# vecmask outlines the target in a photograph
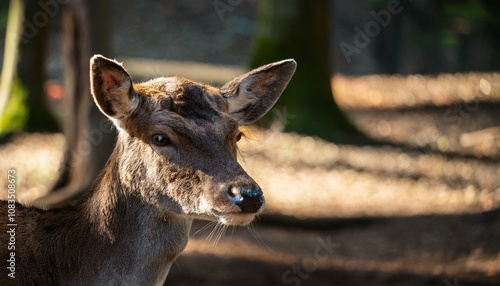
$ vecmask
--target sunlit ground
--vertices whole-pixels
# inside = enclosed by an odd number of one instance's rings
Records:
[[[213,226],[194,234],[180,260],[172,268],[168,281],[181,285],[201,283],[205,285],[273,285],[292,284],[292,276],[283,275],[295,264],[307,268],[304,276],[299,276],[300,285],[500,285],[500,163],[500,79],[498,74],[469,74],[456,77],[445,75],[437,77],[392,77],[370,76],[358,78],[339,76],[333,82],[336,99],[363,131],[375,138],[397,144],[386,147],[337,145],[314,138],[270,130],[248,129],[240,145],[242,164],[248,172],[265,190],[268,214],[294,216],[300,219],[324,219],[320,229],[285,228],[257,222],[250,231],[245,228],[228,229],[216,244],[217,230],[210,236]],[[19,178],[18,199],[26,202],[43,194],[53,180],[62,157],[64,138],[61,134],[25,134],[14,138],[12,142],[0,146],[0,172],[6,174],[8,168],[16,167]],[[333,252],[318,260],[314,253],[321,240],[328,239],[337,244]],[[206,224],[199,222],[193,228],[193,234]],[[345,224],[338,226],[337,219],[352,219]]]
[[[393,148],[339,146],[306,137],[281,133],[265,132],[243,143],[244,163],[250,174],[265,188],[270,211],[289,215],[319,217],[395,216],[423,215],[428,214],[450,214],[476,212],[491,210],[500,207],[499,164],[468,158],[448,158],[442,155],[413,152],[409,153]]]

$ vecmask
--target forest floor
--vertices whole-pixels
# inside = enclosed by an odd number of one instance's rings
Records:
[[[353,121],[369,136],[388,143],[377,146],[341,145],[306,136],[281,132],[287,121],[293,119],[293,115],[284,116],[271,130],[245,129],[246,138],[240,144],[242,166],[264,188],[268,210],[250,226],[224,229],[200,221],[194,223],[190,240],[184,252],[173,266],[167,279],[167,284],[182,285],[337,285],[500,285],[500,80],[496,74],[471,74],[463,77],[433,78],[410,77],[406,78],[372,76],[357,78],[337,76],[333,83],[336,99]],[[62,156],[64,137],[60,134],[21,134],[0,146],[0,172],[6,174],[8,168],[17,167],[19,178],[18,199],[27,201],[44,194],[53,180]]]

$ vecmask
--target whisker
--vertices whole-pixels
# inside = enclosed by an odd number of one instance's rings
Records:
[[[255,229],[253,223],[248,226],[247,227],[247,228],[249,231],[259,243],[266,247],[266,248],[272,252],[276,252],[266,244],[259,235],[257,231]]]
[[[208,235],[206,239],[206,240],[210,241],[214,236],[214,235],[216,232],[218,228],[219,223],[218,225],[218,223],[213,223],[214,226],[212,230]]]
[[[232,227],[231,234],[231,236],[230,236],[232,240],[235,228],[234,224]]]
[[[209,222],[206,224],[194,233],[192,236],[194,236],[200,232],[205,230],[209,228],[213,223],[214,225],[214,222]]]
[[[181,266],[180,265],[177,261],[178,260],[174,260],[174,263],[179,270],[181,270]]]
[[[214,246],[216,246],[220,240],[224,235],[227,229],[227,226],[223,224],[219,224],[220,226],[219,230],[214,242]]]
[[[209,238],[210,242],[213,238],[214,241],[214,245],[215,244],[215,240],[219,230],[220,226],[220,224],[219,223],[215,223],[213,230],[212,230],[207,238]]]

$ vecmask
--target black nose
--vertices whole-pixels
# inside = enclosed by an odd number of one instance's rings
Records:
[[[257,186],[252,188],[232,187],[229,189],[229,193],[231,200],[235,205],[239,206],[243,213],[254,213],[258,212],[260,208],[264,205],[265,200],[263,196],[263,193],[260,187]]]

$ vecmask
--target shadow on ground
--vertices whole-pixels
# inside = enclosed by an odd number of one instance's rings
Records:
[[[192,236],[186,250],[172,267],[166,284],[183,285],[382,285],[500,285],[500,209],[477,214],[455,215],[429,215],[409,217],[372,218],[371,223],[362,225],[336,224],[334,220],[330,229],[324,226],[321,230],[291,226],[286,227],[267,224],[266,218],[252,229],[239,228],[231,229],[216,244],[214,235],[210,236],[212,228],[205,229],[206,222],[196,222],[193,227]]]

